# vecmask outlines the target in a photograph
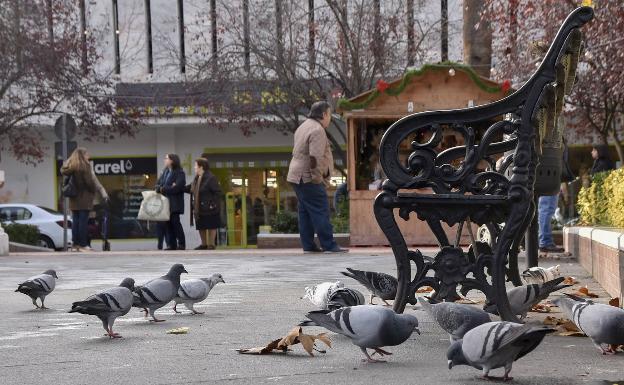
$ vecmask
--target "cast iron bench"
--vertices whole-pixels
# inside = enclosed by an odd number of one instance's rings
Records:
[[[426,112],[409,115],[394,123],[385,133],[380,145],[380,162],[387,176],[382,191],[375,199],[374,210],[376,220],[390,243],[397,263],[399,286],[394,305],[395,311],[402,312],[407,303],[416,304],[416,291],[423,286],[434,287],[434,300],[455,301],[472,289],[483,291],[488,302],[496,304],[500,315],[504,320],[519,321],[510,308],[506,292],[506,282],[510,281],[516,286],[521,284],[518,267],[519,244],[535,213],[534,195],[558,193],[561,164],[562,128],[557,122],[566,96],[572,88],[581,47],[581,27],[593,18],[593,8],[581,6],[570,14],[561,27],[537,70],[521,88],[503,99],[490,104],[462,109]],[[402,219],[408,220],[411,212],[415,212],[419,220],[426,221],[440,245],[440,250],[433,258],[424,256],[418,249],[409,250],[393,214],[397,208]],[[439,152],[435,150],[444,136],[444,127],[463,136],[465,144]],[[474,241],[471,224],[486,225],[497,230],[492,236],[492,246]],[[410,157],[402,160],[399,149],[402,142],[428,133],[431,137],[424,143],[412,140]],[[549,174],[537,192],[535,187],[536,171],[540,162],[544,163],[540,171]],[[458,243],[465,227],[473,240],[465,253]],[[456,227],[457,233],[451,245],[441,223]],[[480,140],[476,139],[474,125],[489,126]],[[433,192],[427,194],[414,190],[429,187]],[[503,156],[497,165],[494,155]],[[412,262],[415,266],[415,273],[412,277]],[[484,171],[483,162],[489,165]]]

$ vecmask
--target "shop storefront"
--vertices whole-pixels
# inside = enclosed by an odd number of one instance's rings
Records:
[[[109,157],[98,156],[91,159],[93,169],[99,180],[109,195],[108,220],[108,238],[113,239],[137,239],[154,237],[154,227],[136,219],[142,199],[141,191],[154,189],[157,178],[157,161],[156,156],[139,156],[131,155],[122,157],[117,156]],[[92,216],[90,232],[95,238],[103,232],[102,225],[103,207],[97,203]],[[57,206],[60,211],[63,207],[63,203],[59,193],[61,180],[60,171],[61,161],[57,161],[56,165],[57,185]]]

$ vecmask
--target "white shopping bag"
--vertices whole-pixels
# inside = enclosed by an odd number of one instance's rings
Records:
[[[170,217],[169,203],[168,198],[154,191],[143,191],[142,193],[143,197],[137,218],[137,219],[151,221],[168,221]]]

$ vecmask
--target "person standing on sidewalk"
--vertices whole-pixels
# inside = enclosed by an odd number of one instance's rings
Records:
[[[325,131],[331,121],[331,106],[326,101],[318,101],[312,105],[308,118],[295,130],[293,154],[286,180],[292,184],[298,200],[299,229],[301,242],[304,252],[312,253],[324,251],[328,253],[349,251],[338,246],[333,236],[333,230],[330,220],[330,211],[326,187],[329,183],[333,166],[333,158],[330,144]],[[315,233],[319,235],[321,249],[314,242]]]
[[[192,183],[186,186],[185,191],[190,194],[191,198],[190,202],[191,214],[191,226],[195,225],[199,233],[201,241],[201,245],[195,248],[195,250],[215,250],[216,231],[221,225],[220,207],[221,189],[215,175],[210,172],[208,159],[202,158],[198,158],[195,162],[195,177]]]
[[[179,156],[175,154],[167,154],[164,160],[165,168],[156,184],[155,191],[169,198],[170,218],[166,223],[166,239],[168,247],[167,250],[184,250],[186,246],[185,239],[185,235],[180,220],[180,215],[184,213],[184,193],[186,185],[186,179],[184,170],[182,169]]]
[[[69,207],[72,212],[72,236],[73,248],[81,252],[93,250],[89,245],[88,224],[90,211],[93,209],[96,193],[100,194],[103,204],[107,204],[108,200],[108,195],[96,176],[89,161],[89,155],[85,149],[80,147],[75,149],[68,159],[65,162],[61,168],[61,174],[68,178],[72,178],[75,189],[76,195],[69,198]]]

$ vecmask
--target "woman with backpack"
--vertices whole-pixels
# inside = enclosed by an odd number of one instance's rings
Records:
[[[88,236],[88,227],[89,213],[93,208],[96,195],[98,193],[104,203],[108,202],[108,196],[105,190],[97,178],[91,166],[88,151],[83,148],[77,148],[65,162],[61,168],[61,174],[66,177],[63,185],[65,194],[69,199],[69,207],[72,212],[72,236],[73,248],[81,252],[92,251],[92,247],[88,246],[89,241]]]
[[[201,245],[195,248],[195,250],[214,250],[217,229],[221,226],[220,209],[221,188],[215,175],[210,172],[208,159],[203,158],[198,158],[195,162],[195,177],[192,183],[186,186],[186,192],[191,195],[190,205],[191,209],[191,226],[194,224],[199,233],[201,240]]]

